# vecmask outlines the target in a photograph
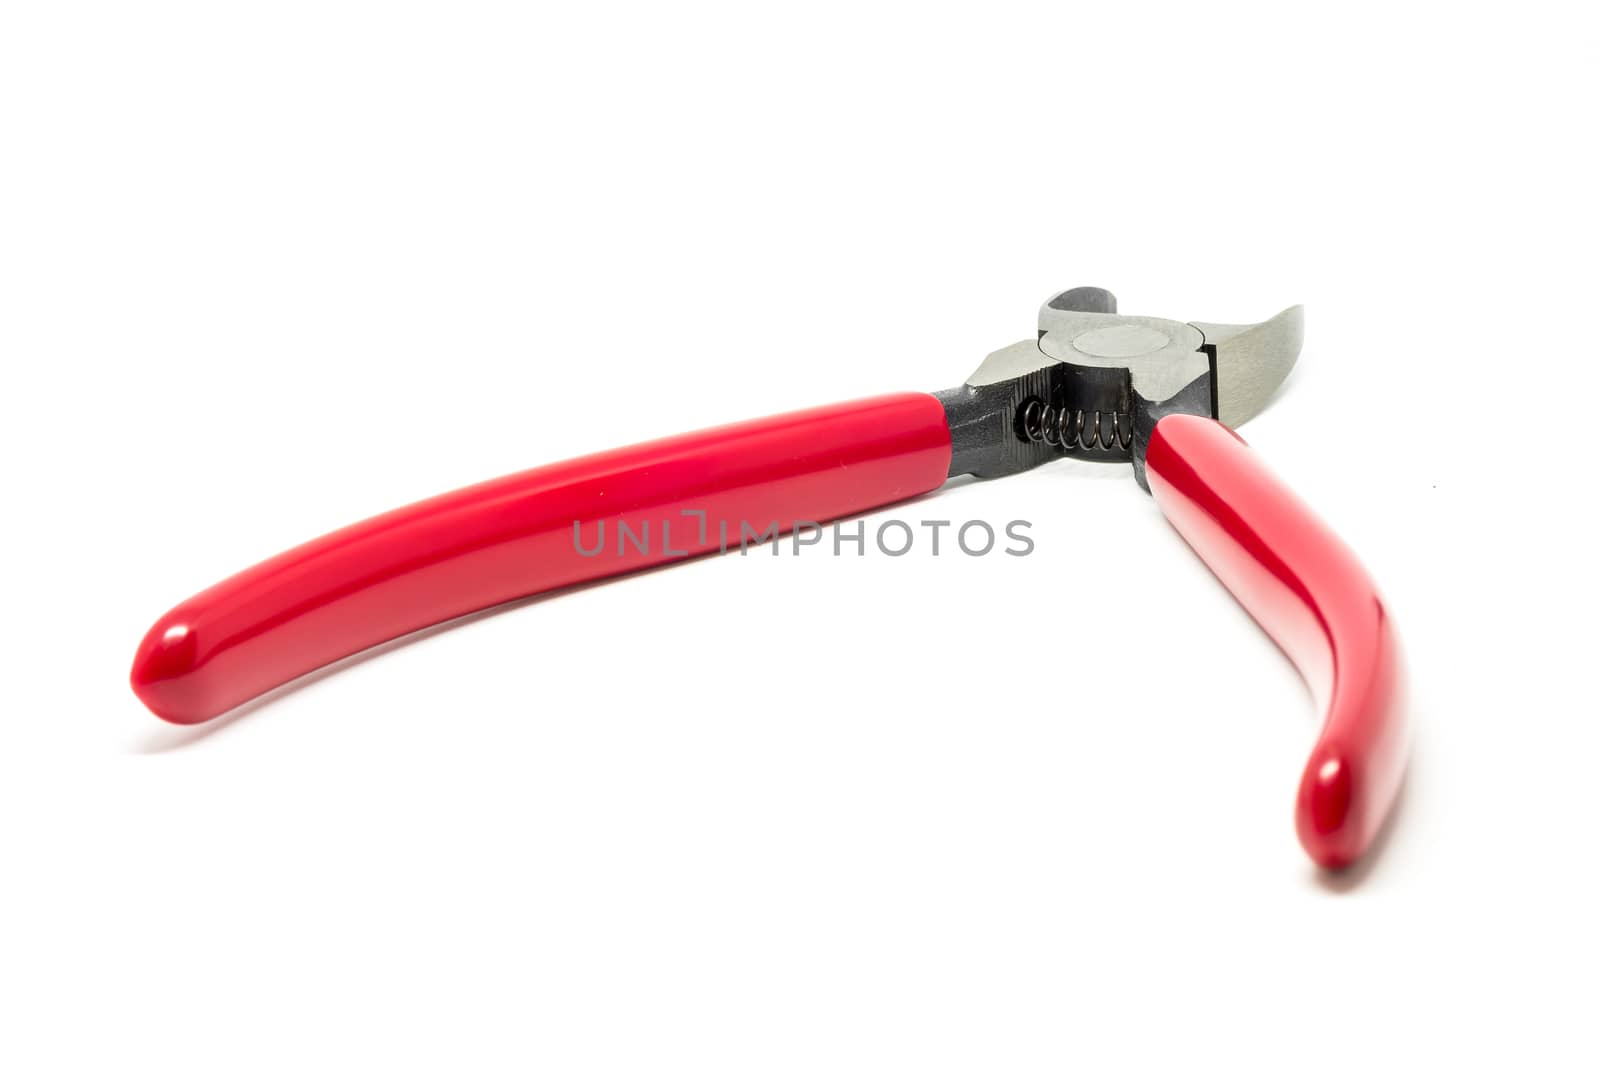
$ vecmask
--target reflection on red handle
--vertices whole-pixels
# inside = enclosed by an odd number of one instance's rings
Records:
[[[174,723],[201,723],[302,674],[403,634],[512,599],[713,551],[804,522],[821,522],[930,491],[945,480],[952,452],[941,402],[928,394],[907,393],[845,403],[702,431],[538,468],[449,493],[350,526],[261,563],[185,601],[154,624],[137,652],[130,678],[134,691],[155,714]]]
[[[1367,573],[1350,550],[1256,458],[1247,445],[1219,422],[1194,416],[1170,415],[1157,423],[1146,456],[1150,489],[1166,517],[1296,665],[1324,710],[1323,726],[1301,779],[1296,812],[1297,835],[1313,860],[1326,867],[1342,867],[1355,861],[1375,839],[1394,801],[1404,774],[1406,743],[1403,664],[1392,618]]]

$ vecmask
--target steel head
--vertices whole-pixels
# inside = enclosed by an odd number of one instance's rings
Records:
[[[1162,406],[1204,376],[1210,378],[1211,416],[1234,428],[1261,411],[1291,370],[1298,358],[1303,336],[1303,309],[1296,305],[1266,321],[1251,325],[1204,323],[1115,314],[1116,300],[1107,290],[1085,287],[1059,293],[1041,308],[1039,316],[1039,350],[1050,359],[1080,367],[1126,368],[1133,392],[1148,404]]]

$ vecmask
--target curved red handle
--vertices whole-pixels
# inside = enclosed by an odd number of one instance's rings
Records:
[[[845,403],[706,430],[529,470],[410,505],[324,536],[248,569],[181,603],[152,626],[138,649],[131,673],[132,689],[155,714],[174,723],[201,723],[300,675],[403,634],[516,598],[739,545],[801,522],[821,522],[929,491],[944,483],[952,451],[942,404],[930,395],[910,392]]]
[[[1404,773],[1407,739],[1402,658],[1392,618],[1369,576],[1349,548],[1262,464],[1244,442],[1219,422],[1194,416],[1170,414],[1155,426],[1146,456],[1148,484],[1164,515],[1297,666],[1324,711],[1323,726],[1301,778],[1295,822],[1301,843],[1314,861],[1328,868],[1353,863],[1375,839],[1395,800]]]

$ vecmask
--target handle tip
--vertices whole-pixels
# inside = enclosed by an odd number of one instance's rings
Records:
[[[1314,756],[1307,766],[1302,779],[1297,807],[1296,828],[1302,846],[1313,861],[1326,868],[1337,869],[1350,865],[1362,854],[1370,835],[1364,832],[1358,810],[1356,772],[1349,758],[1329,753]]]
[[[149,710],[160,718],[175,724],[188,725],[202,722],[213,716],[187,691],[199,661],[199,636],[193,627],[168,615],[160,620],[149,630],[139,646],[130,673],[130,685],[134,693]]]
[[[1301,781],[1296,808],[1296,831],[1303,848],[1312,860],[1324,869],[1337,870],[1351,866],[1372,849],[1393,812],[1403,774],[1403,741],[1390,738],[1375,752],[1361,756],[1326,746],[1318,749],[1306,766]]]

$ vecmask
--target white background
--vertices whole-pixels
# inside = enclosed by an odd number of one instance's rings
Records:
[[[1579,5],[1368,5],[863,5],[73,4],[9,4],[0,18],[0,357],[4,362],[6,684],[0,743],[0,1059],[8,1063],[458,1062],[788,1064],[1501,1060],[1595,1062],[1597,929],[1594,488],[1587,420],[1596,393],[1595,35]],[[1112,287],[1129,313],[1245,322],[1306,302],[1308,343],[1290,384],[1245,436],[1358,549],[1402,622],[1414,679],[1415,759],[1398,821],[1374,862],[1339,880],[1318,876],[1295,844],[1290,811],[1315,715],[1295,672],[1182,544],[1124,470],[1064,462],[1004,481],[952,485],[895,516],[1034,523],[1034,555],[711,559],[522,606],[410,642],[209,727],[183,730],[152,719],[125,685],[134,645],[165,608],[240,567],[345,522],[490,475],[670,432],[885,391],[955,386],[988,351],[1030,335],[1042,299],[1080,283]]]

